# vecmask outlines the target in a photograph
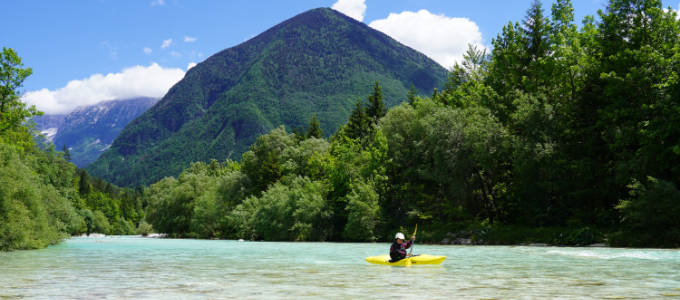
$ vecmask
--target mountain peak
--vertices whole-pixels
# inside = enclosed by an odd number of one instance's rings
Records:
[[[379,81],[383,87],[386,105],[392,106],[404,101],[409,88],[412,84],[423,94],[442,87],[446,79],[447,71],[431,59],[358,21],[330,8],[316,8],[299,14],[236,46],[218,52],[189,70],[183,79],[170,89],[160,102],[128,125],[98,161],[87,167],[92,174],[122,185],[139,185],[154,182],[166,176],[177,175],[193,161],[238,159],[259,136],[281,125],[289,129],[304,128],[315,113],[324,133],[331,134],[345,122],[357,98],[364,98],[371,93],[374,82]]]

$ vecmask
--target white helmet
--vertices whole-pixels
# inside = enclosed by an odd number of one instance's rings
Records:
[[[400,239],[404,240],[405,238],[404,234],[400,232],[399,232],[395,235],[395,239]]]

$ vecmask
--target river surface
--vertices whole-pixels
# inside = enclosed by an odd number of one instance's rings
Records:
[[[290,299],[383,299],[402,296],[414,299],[585,299],[671,299],[680,298],[680,250],[589,248],[415,245],[415,252],[448,256],[444,264],[436,266],[393,267],[365,263],[364,257],[386,253],[390,244],[249,242],[198,240],[158,239],[135,237],[100,237],[96,238],[73,238],[46,249],[0,253],[0,299],[27,298],[54,299],[220,299],[224,298],[251,299],[285,298]]]

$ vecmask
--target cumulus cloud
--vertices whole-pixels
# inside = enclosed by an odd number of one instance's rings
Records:
[[[162,43],[161,48],[164,49],[168,47],[172,44],[173,39],[171,37],[170,39],[164,40]]]
[[[187,69],[187,71],[192,68],[196,66],[198,64],[194,62],[190,62],[190,64],[189,62],[186,71]]]
[[[434,14],[422,8],[417,12],[406,11],[399,13],[390,13],[387,18],[373,21],[368,25],[386,34],[400,42],[425,54],[446,68],[452,67],[455,62],[462,60],[468,44],[475,45],[481,49],[487,48],[482,43],[482,35],[476,23],[466,18],[453,18]]]
[[[184,42],[191,43],[196,41],[197,39],[198,38],[187,36],[184,37]]]
[[[103,101],[144,96],[149,97],[162,97],[170,87],[183,78],[185,72],[179,68],[164,68],[155,63],[148,66],[136,66],[125,69],[118,73],[96,74],[84,79],[70,81],[66,86],[55,90],[42,89],[25,93],[21,100],[30,105],[34,105],[40,110],[48,114],[66,114],[80,106],[93,105]]]
[[[364,19],[366,8],[365,0],[339,0],[333,4],[331,8],[341,12],[346,15],[355,19],[361,22]]]
[[[147,55],[152,53],[152,49],[148,47],[144,47],[143,50],[144,53],[147,54]]]

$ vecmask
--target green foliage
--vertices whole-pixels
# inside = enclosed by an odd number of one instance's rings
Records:
[[[373,93],[368,97],[368,106],[366,109],[366,113],[369,120],[373,123],[377,123],[379,119],[385,115],[386,111],[385,105],[383,102],[383,95],[382,88],[379,83],[376,81],[373,89]]]
[[[363,137],[368,134],[370,126],[369,118],[366,113],[363,105],[361,99],[357,99],[355,106],[349,118],[348,122],[343,128],[343,132],[347,137],[355,139],[359,139]]]
[[[153,228],[150,224],[143,220],[139,223],[139,224],[137,228],[137,233],[141,235],[146,237],[147,236],[153,232]]]
[[[320,129],[320,124],[317,119],[315,113],[310,121],[309,128],[307,135],[307,139],[312,137],[317,138],[322,138],[323,134],[321,127]]]
[[[286,185],[277,182],[259,197],[249,197],[234,210],[236,214],[245,219],[243,232],[250,234],[242,237],[253,239],[278,240],[296,240],[300,241],[311,240],[324,240],[330,235],[326,226],[330,214],[325,208],[323,185],[318,182],[314,182],[307,178],[297,177]]]
[[[630,191],[630,198],[620,201],[616,208],[621,214],[622,230],[612,235],[612,245],[627,245],[637,247],[680,247],[680,221],[678,217],[680,213],[680,192],[673,183],[651,177],[648,177],[645,183],[636,180],[629,185]]]
[[[135,232],[128,230],[133,220],[137,222],[142,217],[141,194],[128,189],[121,189],[98,179],[89,177],[85,171],[77,169],[74,165],[67,161],[62,153],[56,152],[53,146],[42,150],[34,144],[33,130],[27,120],[38,113],[34,107],[27,108],[19,100],[18,89],[25,78],[31,73],[30,69],[23,69],[20,59],[13,50],[3,48],[0,72],[0,245],[0,251],[41,248],[58,242],[69,235],[95,232],[108,233],[112,232],[110,221],[117,220],[122,226],[113,226],[114,233],[130,234]]]
[[[379,196],[374,189],[373,185],[369,183],[362,183],[360,182],[352,186],[352,190],[347,197],[347,205],[346,209],[348,213],[347,223],[344,230],[344,235],[347,240],[358,241],[374,241],[377,239],[376,234],[377,224],[380,219],[380,215]]]
[[[93,216],[93,232],[95,232],[104,234],[108,234],[113,231],[112,230],[111,226],[107,217],[101,211],[97,210],[95,210]],[[127,232],[126,232],[122,234],[132,234]]]
[[[132,222],[123,218],[117,218],[114,222],[114,223],[111,227],[111,233],[115,235],[131,235],[136,234],[136,228]]]
[[[31,117],[42,114],[33,106],[28,107],[21,101],[18,89],[22,86],[24,80],[33,73],[31,68],[24,68],[21,59],[13,49],[3,47],[0,57],[0,133],[5,133],[5,131],[14,131],[20,128],[23,122]],[[10,142],[16,142],[16,140],[10,140]]]

